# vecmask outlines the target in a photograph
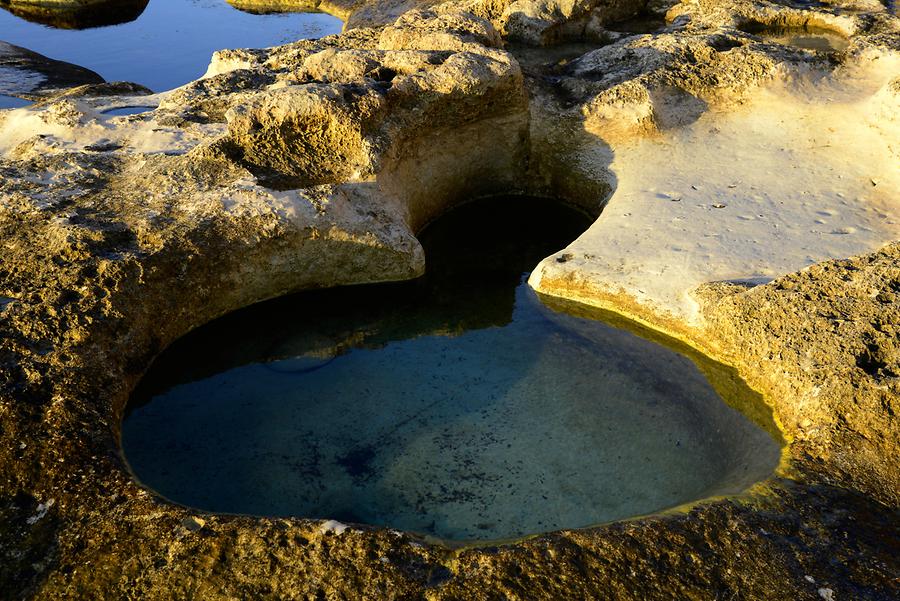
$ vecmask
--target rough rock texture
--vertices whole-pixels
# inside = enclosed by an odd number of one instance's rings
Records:
[[[23,598],[338,598],[894,599],[900,596],[898,429],[898,244],[854,258],[824,262],[761,285],[710,282],[693,291],[701,319],[690,324],[623,297],[611,305],[734,366],[766,401],[789,441],[784,468],[740,498],[706,500],[682,511],[482,548],[452,549],[386,529],[308,520],[203,515],[157,498],[130,478],[118,446],[119,421],[131,390],[156,354],[187,331],[228,311],[297,289],[413,278],[425,265],[415,232],[450,206],[476,196],[514,192],[556,196],[598,215],[617,185],[612,152],[624,140],[682,129],[710,110],[732,111],[756,89],[794,69],[829,71],[897,53],[898,20],[867,4],[798,8],[758,1],[705,1],[645,8],[670,14],[670,24],[650,35],[632,35],[611,21],[645,9],[644,5],[512,3],[473,0],[446,3],[388,0],[327,8],[349,14],[349,30],[340,36],[267,49],[217,52],[205,78],[163,95],[139,97],[156,110],[126,117],[104,117],[102,110],[134,103],[135,88],[106,85],[74,89],[32,108],[0,113],[0,598]],[[769,24],[814,23],[851,36],[848,51],[828,56],[769,43],[740,29],[750,22]],[[542,292],[602,304],[593,292],[602,282],[543,279]],[[511,14],[541,21],[519,41],[566,44],[540,49],[509,46]],[[549,259],[561,266],[574,262],[564,254]]]
[[[548,45],[568,39],[577,38],[601,28],[606,25],[634,17],[648,8],[647,3],[638,0],[588,1],[580,2],[552,0],[516,0],[505,7],[500,17],[500,22],[510,41],[541,45]]]
[[[709,305],[707,318],[712,329],[721,329],[721,339],[741,342],[728,350],[729,358],[750,375],[749,366],[770,364],[776,356],[782,373],[778,377],[754,382],[775,404],[775,410],[788,436],[794,440],[790,450],[796,459],[823,480],[861,490],[890,507],[900,507],[900,471],[895,460],[900,434],[896,419],[900,409],[900,266],[900,244],[893,243],[872,254],[844,260],[824,262],[766,285],[733,295]]]

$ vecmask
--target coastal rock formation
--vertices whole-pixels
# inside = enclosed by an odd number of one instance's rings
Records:
[[[90,70],[73,64],[55,60],[23,48],[0,41],[0,94],[31,99],[37,99],[63,89],[81,85],[105,82],[100,75]]]
[[[152,97],[126,85],[83,86],[52,96],[38,107],[0,112],[0,589],[9,598],[390,598],[893,599],[900,593],[898,429],[898,273],[896,147],[900,22],[878,5],[860,2],[809,8],[752,0],[656,4],[385,0],[319,7],[348,15],[345,34],[267,49],[217,52],[204,79]],[[666,514],[479,548],[454,549],[388,529],[293,518],[205,515],[158,498],[131,478],[118,446],[119,422],[130,393],[157,353],[193,328],[245,305],[301,289],[414,278],[425,268],[416,232],[451,206],[498,192],[555,196],[600,218],[582,238],[540,264],[530,280],[552,306],[595,316],[600,306],[640,321],[628,326],[690,354],[702,352],[735,368],[717,367],[724,382],[739,375],[761,394],[759,411],[772,411],[789,442],[780,472],[736,499],[710,499]],[[823,27],[847,39],[847,48],[831,53],[786,46],[759,36],[759,27]],[[669,17],[652,33],[634,34],[617,22],[645,11]],[[157,107],[139,115],[109,117],[103,110],[137,103]]]

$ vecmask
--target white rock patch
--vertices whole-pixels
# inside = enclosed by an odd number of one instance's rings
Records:
[[[319,529],[320,533],[324,534],[328,532],[332,532],[337,535],[342,534],[346,529],[347,531],[348,526],[342,523],[335,520],[328,520],[321,525]]]
[[[698,325],[700,318],[690,291],[702,283],[727,280],[763,282],[826,259],[844,257],[873,250],[900,236],[900,145],[899,97],[888,89],[890,78],[900,72],[900,61],[883,57],[865,69],[817,81],[812,77],[790,82],[782,81],[760,91],[750,105],[726,112],[709,111],[691,125],[659,137],[621,144],[614,148],[613,171],[618,181],[613,197],[596,223],[566,250],[570,260],[545,259],[529,280],[535,290],[578,298],[577,290],[553,290],[552,279],[574,276],[593,290],[627,295],[649,310]]]

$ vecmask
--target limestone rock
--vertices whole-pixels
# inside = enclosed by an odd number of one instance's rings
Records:
[[[461,12],[437,14],[431,11],[413,10],[404,14],[394,24],[382,29],[379,41],[379,49],[391,50],[472,51],[478,52],[482,46],[496,48],[501,46],[500,36],[491,23],[470,13]]]
[[[417,137],[422,127],[433,129],[486,117],[490,112],[522,110],[521,75],[507,53],[483,49],[483,54],[462,53],[448,54],[418,52],[342,51],[326,50],[308,57],[298,78],[316,80],[307,84],[278,87],[256,97],[250,102],[232,107],[226,115],[232,144],[243,161],[257,169],[257,175],[269,178],[286,177],[298,186],[364,179],[374,174],[380,164],[380,155],[389,150],[396,153],[408,136]]]
[[[500,19],[504,32],[511,41],[537,45],[548,45],[569,39],[577,39],[583,36],[585,28],[589,21],[595,21],[595,26],[621,21],[638,14],[647,7],[644,0],[517,0],[505,7]]]
[[[234,107],[226,114],[233,143],[239,148],[244,161],[264,170],[290,177],[298,177],[295,183],[297,187],[336,182],[366,172],[370,162],[366,154],[364,132],[385,108],[384,98],[375,91],[365,91],[358,95],[343,94],[341,89],[330,85],[309,85],[298,89],[286,88],[272,92],[247,104]]]

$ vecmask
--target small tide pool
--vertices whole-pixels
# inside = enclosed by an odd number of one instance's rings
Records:
[[[132,396],[122,427],[122,450],[138,480],[172,501],[205,511],[316,518],[391,527],[449,541],[503,540],[551,530],[581,527],[655,512],[714,495],[737,493],[771,474],[779,462],[780,448],[770,416],[760,404],[756,424],[736,409],[747,399],[723,399],[691,358],[622,329],[547,307],[526,284],[527,272],[544,257],[563,248],[590,225],[587,217],[554,201],[515,196],[478,201],[452,211],[421,232],[429,273],[417,281],[306,292],[249,307],[204,326],[175,343],[159,357]],[[737,397],[754,394],[735,378],[726,388]]]

